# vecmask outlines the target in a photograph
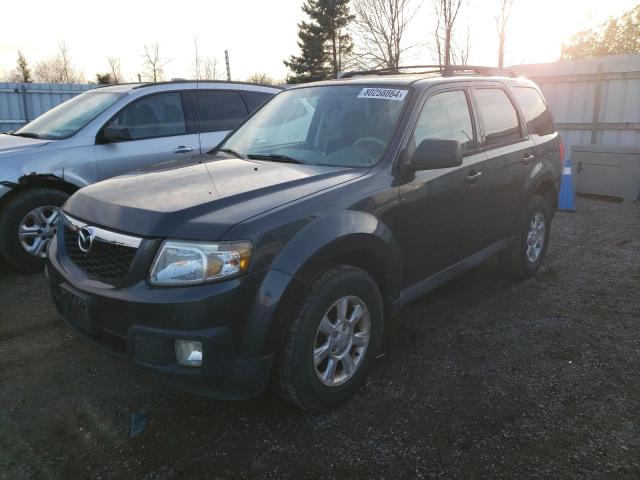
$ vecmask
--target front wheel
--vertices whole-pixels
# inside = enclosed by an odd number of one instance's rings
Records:
[[[535,194],[530,200],[526,211],[520,223],[515,241],[508,249],[500,254],[499,259],[503,267],[510,273],[523,278],[531,276],[539,269],[547,250],[549,239],[551,220],[551,210],[548,200],[544,197]]]
[[[48,188],[34,188],[18,194],[7,202],[0,214],[0,253],[6,262],[15,269],[28,272],[36,272],[43,270],[46,258],[46,249],[55,232],[56,224],[60,206],[67,200],[68,194],[59,190]]]
[[[280,350],[276,358],[275,380],[277,392],[286,400],[307,411],[318,412],[330,410],[351,397],[364,381],[380,349],[383,327],[383,310],[381,294],[375,281],[364,270],[349,266],[336,266],[321,273],[308,285],[301,301],[282,310],[289,311],[283,321],[284,328]]]

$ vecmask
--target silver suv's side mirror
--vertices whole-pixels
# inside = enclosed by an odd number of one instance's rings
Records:
[[[132,138],[130,131],[127,127],[107,126],[101,133],[98,138],[98,142],[103,144],[108,143],[131,140]]]
[[[434,169],[447,168],[458,166],[462,164],[463,158],[462,150],[460,142],[455,140],[431,139],[426,139],[421,142],[416,149],[411,159],[410,165],[414,171]]]

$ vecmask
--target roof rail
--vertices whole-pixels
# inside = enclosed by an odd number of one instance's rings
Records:
[[[174,79],[170,81],[148,82],[141,83],[137,86],[133,88],[135,89],[160,85],[190,83],[227,84],[248,85],[265,87],[269,88],[284,89],[284,87],[279,85],[270,85],[251,82],[239,81],[217,80]]]
[[[345,72],[338,78],[352,78],[357,76],[374,75],[420,74],[439,73],[444,76],[465,75],[502,76],[514,77],[518,76],[516,72],[509,68],[504,68],[485,66],[457,65],[413,65],[409,66],[400,66],[396,68],[386,68]],[[415,70],[422,69],[422,71],[416,72],[405,72],[402,70]]]

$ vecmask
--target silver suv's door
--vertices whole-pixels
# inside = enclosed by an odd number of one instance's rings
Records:
[[[215,147],[248,116],[248,109],[239,92],[226,90],[199,90],[190,92],[191,97],[197,113],[200,136],[201,153],[205,154]]]
[[[98,177],[101,180],[117,175],[134,171],[143,171],[184,166],[198,161],[200,157],[199,139],[197,133],[190,133],[181,94],[175,91],[152,94],[133,101],[112,118],[102,129],[110,126],[117,127],[128,134],[130,139],[107,143],[100,143],[100,133],[95,146]]]

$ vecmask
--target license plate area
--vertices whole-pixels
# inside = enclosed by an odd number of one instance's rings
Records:
[[[66,320],[87,333],[92,334],[96,334],[95,326],[92,320],[93,301],[89,296],[80,292],[63,283],[60,287],[62,298],[63,314]]]

